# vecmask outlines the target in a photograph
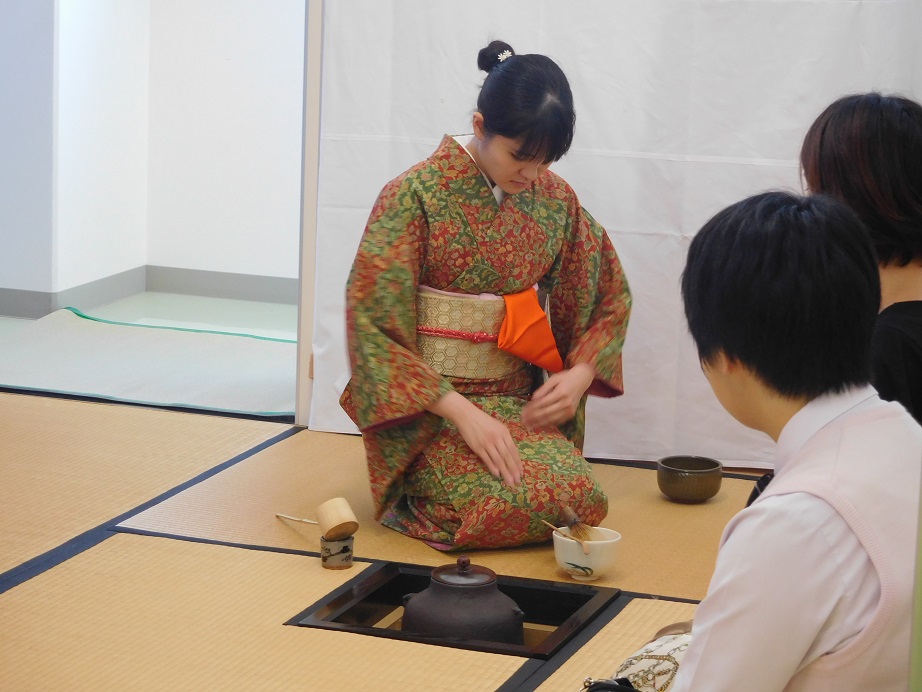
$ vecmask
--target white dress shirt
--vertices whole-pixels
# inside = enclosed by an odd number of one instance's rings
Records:
[[[697,608],[690,642],[672,687],[671,692],[737,690],[778,692],[801,669],[823,654],[842,648],[870,622],[880,598],[880,581],[866,550],[841,516],[826,502],[805,492],[762,498],[741,512],[720,550],[707,596]],[[872,389],[862,388],[838,395],[828,395],[812,401],[791,418],[779,437],[775,465],[775,481],[784,474],[787,461],[824,425],[847,411],[865,406],[875,397]]]

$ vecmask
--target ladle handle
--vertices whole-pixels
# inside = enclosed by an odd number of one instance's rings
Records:
[[[571,535],[565,534],[560,531],[558,527],[543,519],[540,519],[540,521],[554,530],[554,533],[562,537],[579,543],[585,556],[589,554],[589,548],[585,541],[579,539]]]
[[[558,527],[551,523],[543,519],[539,519],[542,523],[553,529],[554,533],[564,538],[576,541],[577,539],[561,532]]]
[[[312,520],[296,517],[280,513],[276,513],[276,516],[280,518],[306,523],[317,525],[319,524],[319,522]]]

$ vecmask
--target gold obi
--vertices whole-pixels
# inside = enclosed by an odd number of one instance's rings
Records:
[[[490,297],[454,294],[421,288],[417,293],[417,344],[422,358],[437,371],[446,376],[468,379],[497,379],[507,377],[525,368],[525,361],[497,347],[497,339],[505,314],[505,301],[500,296]]]

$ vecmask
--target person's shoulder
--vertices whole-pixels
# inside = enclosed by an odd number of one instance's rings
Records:
[[[380,192],[379,197],[385,197],[394,195],[401,191],[406,191],[415,187],[419,182],[428,178],[437,173],[439,169],[439,165],[431,156],[418,162],[409,168],[405,170],[385,184]]]
[[[446,172],[452,168],[463,168],[461,153],[467,156],[462,147],[450,136],[446,135],[429,157],[419,161],[386,183],[379,192],[372,211],[373,216],[381,213],[388,209],[398,209],[403,214],[418,214],[421,207],[426,205],[429,198],[442,189],[442,181],[446,176]]]
[[[883,309],[878,315],[876,322],[877,328],[911,328],[918,329],[922,328],[922,301],[906,301],[892,304]]]
[[[875,323],[872,339],[872,360],[878,367],[906,367],[909,363],[908,359],[915,362],[922,360],[922,300],[891,305],[879,314]]]
[[[557,209],[562,214],[572,216],[582,209],[582,204],[576,192],[564,178],[551,170],[547,170],[544,174],[540,176],[533,186],[533,193],[535,200],[543,204],[548,205],[547,209]]]
[[[537,186],[541,193],[554,198],[563,199],[571,199],[578,202],[577,194],[565,179],[553,171],[549,170],[539,178]]]
[[[907,301],[892,304],[880,312],[875,323],[875,336],[901,334],[922,342],[922,301]]]
[[[767,495],[751,507],[763,511],[783,513],[790,516],[792,521],[801,521],[802,517],[798,516],[798,512],[794,512],[790,510],[801,509],[812,512],[816,515],[830,515],[836,513],[829,503],[813,494],[799,491],[773,495]]]
[[[809,492],[797,491],[758,498],[756,502],[737,513],[727,525],[721,543],[721,550],[735,553],[756,551],[767,560],[780,560],[782,555],[792,556],[805,552],[824,551],[828,545],[828,537],[849,533],[848,525],[838,512],[825,500]]]
[[[424,188],[431,189],[436,181],[443,179],[453,179],[471,176],[480,176],[480,172],[467,152],[454,136],[446,134],[428,157],[419,161],[387,184],[386,188],[420,189]]]
[[[404,194],[405,190],[412,185],[412,180],[414,168],[408,169],[386,183],[379,192],[376,202],[376,206],[389,203],[395,198]]]
[[[721,544],[731,543],[737,548],[750,544],[764,546],[773,545],[784,551],[796,543],[799,550],[812,543],[821,526],[824,532],[841,532],[847,530],[847,525],[837,511],[825,500],[809,492],[795,491],[759,498],[756,502],[737,513],[728,524]],[[793,542],[790,537],[799,537]]]
[[[808,527],[838,515],[836,511],[827,501],[809,492],[797,491],[762,497],[737,515],[741,520],[758,521],[766,521],[776,527],[785,530]]]

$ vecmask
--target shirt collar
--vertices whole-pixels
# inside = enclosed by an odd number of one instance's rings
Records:
[[[811,400],[791,418],[782,430],[777,442],[775,458],[775,472],[779,473],[789,459],[793,457],[807,441],[826,425],[848,411],[877,397],[877,392],[869,385],[852,388],[842,393],[826,394]]]

